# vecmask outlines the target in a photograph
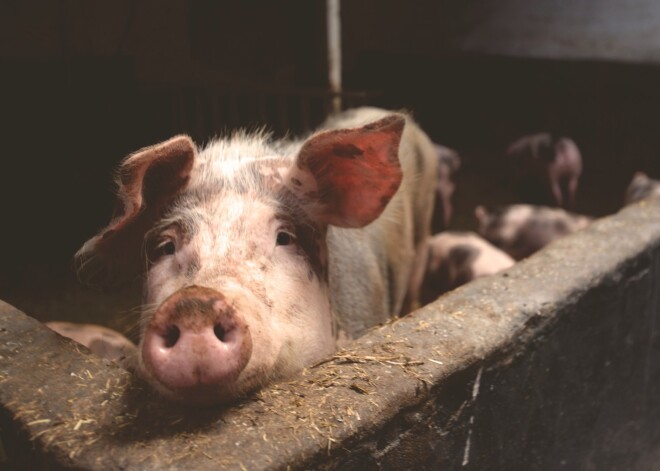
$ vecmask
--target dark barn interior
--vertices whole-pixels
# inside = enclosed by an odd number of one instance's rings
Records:
[[[0,304],[0,333],[13,340],[0,342],[0,470],[13,459],[47,470],[52,462],[77,469],[156,469],[172,463],[192,469],[216,469],[225,463],[240,469],[357,469],[432,469],[440,461],[465,469],[572,469],[652,469],[657,462],[660,372],[656,366],[660,228],[657,202],[628,209],[518,264],[493,282],[483,279],[357,340],[355,349],[235,407],[189,417],[142,394],[135,376],[114,364],[80,352],[40,324]],[[200,144],[239,128],[270,130],[276,136],[300,136],[313,130],[331,110],[325,0],[300,0],[221,2],[209,0],[119,0],[112,2],[9,0],[0,3],[0,105],[3,145],[0,192],[0,298],[40,321],[67,320],[108,325],[135,339],[140,295],[132,285],[107,292],[78,285],[72,255],[106,223],[115,205],[113,175],[121,159],[136,150],[184,132]],[[626,188],[636,170],[660,179],[660,86],[660,3],[648,0],[574,0],[570,2],[514,0],[432,1],[361,0],[341,2],[342,107],[369,105],[410,111],[433,141],[458,150],[462,159],[450,229],[475,230],[474,206],[519,203],[503,163],[506,146],[521,135],[547,130],[572,137],[582,150],[584,165],[575,212],[600,217],[620,211]],[[377,353],[386,361],[361,362]]]
[[[0,263],[0,297],[40,319],[88,320],[116,327],[131,320],[132,300],[105,308],[104,294],[80,290],[72,270],[71,257],[84,241],[105,224],[113,206],[113,171],[124,155],[179,133],[188,133],[199,143],[235,128],[265,126],[277,135],[299,135],[319,124],[328,109],[325,2],[248,0],[243,2],[129,0],[99,3],[73,1],[47,2],[32,0],[3,2],[0,6],[0,65],[3,123],[3,158],[0,206],[3,217]],[[472,209],[477,203],[494,204],[516,201],[506,186],[501,161],[504,147],[519,135],[545,129],[572,136],[582,149],[585,163],[576,211],[601,217],[619,210],[625,188],[637,169],[660,177],[658,110],[660,106],[660,72],[655,38],[647,24],[660,19],[660,9],[645,1],[621,14],[615,2],[579,2],[565,11],[552,1],[532,7],[520,1],[484,2],[417,2],[403,8],[399,2],[366,1],[342,3],[342,30],[344,107],[367,104],[411,111],[433,140],[459,150],[463,159],[454,201],[457,210],[452,228],[474,228]],[[584,21],[594,21],[591,28],[582,28]]]

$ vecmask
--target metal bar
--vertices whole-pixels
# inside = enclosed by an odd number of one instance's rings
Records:
[[[328,64],[329,84],[332,95],[331,102],[331,111],[334,113],[341,111],[342,106],[341,89],[342,91],[341,74],[341,31],[340,8],[340,0],[327,0],[326,4],[327,8],[327,32],[328,54]]]

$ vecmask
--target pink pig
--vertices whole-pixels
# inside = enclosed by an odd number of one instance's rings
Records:
[[[419,252],[415,270],[413,287],[419,292],[418,298],[422,306],[435,300],[441,295],[475,279],[497,273],[513,266],[515,262],[510,256],[475,233],[454,231],[445,231],[428,238],[423,250]]]
[[[475,216],[478,222],[478,233],[487,240],[517,260],[523,259],[531,255],[553,241],[584,228],[593,222],[593,217],[572,213],[559,208],[521,204],[507,206],[490,208],[480,205],[475,208]]]
[[[198,149],[188,136],[178,136],[129,156],[121,166],[118,179],[120,212],[103,231],[88,241],[76,255],[81,277],[93,283],[121,276],[144,276],[141,338],[134,361],[136,372],[166,398],[192,404],[208,404],[232,401],[275,379],[284,378],[334,352],[339,330],[353,338],[374,325],[401,314],[416,255],[430,231],[437,158],[431,141],[408,116],[370,108],[347,112],[327,122],[326,128],[301,142],[273,141],[266,134],[237,133]]]
[[[626,189],[624,199],[624,205],[628,205],[648,198],[660,196],[660,181],[651,178],[643,172],[639,171],[634,174],[632,179]]]
[[[582,170],[582,156],[576,144],[572,139],[565,137],[558,137],[548,133],[540,133],[522,137],[511,144],[508,148],[506,153],[512,167],[512,171],[518,185],[528,193],[537,193],[541,188],[545,192],[549,191],[549,195],[543,194],[538,201],[536,195],[529,203],[551,203],[546,197],[551,195],[554,204],[560,207],[574,208],[575,204],[579,180]]]
[[[71,339],[90,349],[93,353],[103,358],[119,361],[135,353],[135,345],[128,339],[118,332],[109,328],[103,326],[91,324],[79,324],[67,322],[55,321],[45,323],[52,330],[63,336]]]
[[[437,172],[435,210],[433,220],[433,233],[437,233],[447,228],[451,221],[453,214],[452,198],[456,188],[454,180],[456,174],[460,168],[461,164],[461,159],[459,154],[454,150],[445,146],[434,144],[437,152],[438,163]]]

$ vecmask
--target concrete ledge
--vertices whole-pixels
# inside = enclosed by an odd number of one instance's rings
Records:
[[[371,332],[323,364],[310,368],[294,380],[267,388],[252,399],[229,409],[184,410],[162,405],[125,371],[94,357],[8,305],[0,303],[0,424],[6,464],[32,469],[290,469],[356,469],[587,470],[656,469],[660,452],[660,344],[658,333],[660,310],[660,200],[642,203],[593,224],[589,229],[557,242],[502,274],[473,282],[402,319]]]

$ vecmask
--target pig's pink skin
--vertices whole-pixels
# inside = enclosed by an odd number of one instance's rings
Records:
[[[137,347],[128,339],[118,332],[109,328],[103,326],[92,324],[82,324],[58,321],[52,321],[45,323],[48,327],[63,336],[71,339],[83,345],[102,358],[121,362],[123,359],[134,355]]]
[[[586,227],[593,221],[592,217],[568,212],[560,208],[520,204],[489,209],[483,206],[477,206],[474,211],[478,222],[478,233],[487,240],[517,260],[527,257],[557,239]]]
[[[511,257],[475,233],[467,232],[445,231],[428,238],[424,250],[419,253],[415,268],[414,285],[415,289],[420,292],[419,298],[422,305],[432,302],[441,295],[477,278],[494,274],[511,267],[515,262]]]
[[[81,275],[90,274],[137,276],[146,265],[141,342],[136,363],[140,374],[166,397],[190,404],[229,402],[273,380],[285,377],[333,352],[339,327],[352,337],[368,327],[401,313],[417,246],[428,234],[432,205],[432,187],[435,171],[430,140],[406,117],[368,108],[344,117],[303,142],[271,142],[266,135],[238,133],[228,139],[215,141],[199,151],[188,137],[180,136],[130,156],[121,168],[119,187],[120,213],[105,230],[85,244],[77,256]],[[228,319],[226,312],[232,311],[238,340],[231,345],[218,344],[211,335],[210,323],[201,332],[184,321],[179,327],[180,354],[163,352],[163,342],[172,343],[164,328],[181,309],[176,305],[200,298],[216,300],[208,319]],[[431,150],[418,158],[414,152],[420,147]],[[225,359],[221,366],[206,358],[210,356]],[[198,312],[187,317],[199,318]]]
[[[648,198],[660,196],[660,180],[651,179],[646,173],[639,171],[634,173],[634,175],[626,190],[624,198],[624,205],[628,205],[642,200]]]

